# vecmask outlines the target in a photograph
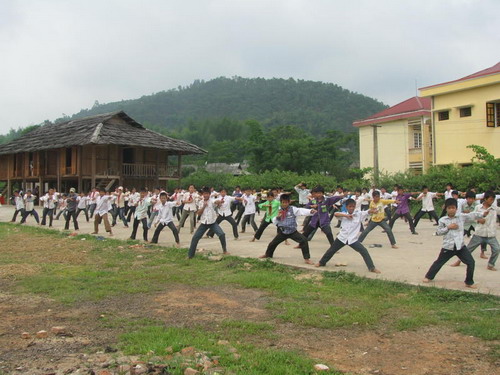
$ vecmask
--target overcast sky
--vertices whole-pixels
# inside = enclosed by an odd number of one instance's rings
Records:
[[[337,83],[345,88],[379,99],[390,106],[415,95],[415,88],[456,79],[491,66],[500,61],[499,0],[212,0],[0,0],[0,135],[11,129],[56,119],[64,113],[70,115],[82,109],[91,107],[96,99],[101,103],[134,98],[192,83],[196,79],[207,80],[221,76],[293,78]]]

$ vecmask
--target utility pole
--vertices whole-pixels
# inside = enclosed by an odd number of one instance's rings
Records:
[[[373,130],[373,149],[374,153],[373,157],[374,159],[373,166],[374,174],[373,172],[374,178],[374,183],[378,188],[379,180],[379,162],[378,143],[378,139],[377,128],[382,127],[378,125],[371,125],[371,126]]]

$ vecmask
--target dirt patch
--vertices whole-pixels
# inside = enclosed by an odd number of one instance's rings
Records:
[[[10,264],[6,265],[0,265],[0,278],[14,279],[19,276],[30,276],[36,274],[40,272],[40,266],[31,264]]]
[[[133,329],[127,322],[136,319],[148,318],[160,321],[169,326],[190,326],[201,325],[207,329],[217,330],[218,323],[227,320],[245,320],[272,324],[275,328],[272,337],[253,337],[248,339],[256,345],[303,352],[321,362],[325,362],[340,370],[354,374],[468,375],[498,374],[498,363],[492,363],[488,355],[490,349],[482,340],[434,327],[430,327],[414,331],[388,333],[366,330],[359,326],[348,329],[326,330],[301,327],[277,321],[265,307],[273,298],[261,291],[225,287],[221,288],[170,286],[168,290],[151,295],[137,295],[112,298],[103,301],[67,307],[47,298],[35,296],[0,294],[0,372],[38,375],[50,373],[63,374],[72,374],[79,370],[94,369],[96,374],[121,353],[114,353],[118,335]],[[59,325],[68,326],[69,335],[61,337],[50,334],[47,339],[21,339],[21,333],[25,331],[33,335],[42,328],[50,332],[50,328]]]

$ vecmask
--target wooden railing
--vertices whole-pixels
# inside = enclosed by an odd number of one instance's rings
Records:
[[[122,164],[122,175],[128,177],[174,177],[174,178],[179,176],[179,170],[177,166],[158,165],[158,167],[153,164]]]

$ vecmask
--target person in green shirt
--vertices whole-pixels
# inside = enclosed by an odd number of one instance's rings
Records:
[[[280,201],[276,200],[273,192],[269,192],[267,195],[267,200],[257,206],[266,214],[254,236],[250,242],[254,242],[257,238],[259,241],[261,237],[266,228],[272,223],[272,219],[276,217],[279,211],[280,205]]]

